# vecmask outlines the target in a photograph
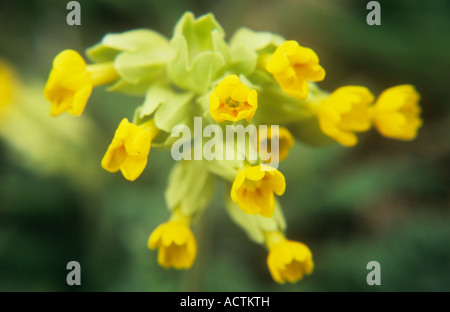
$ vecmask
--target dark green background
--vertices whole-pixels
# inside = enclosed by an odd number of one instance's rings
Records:
[[[164,192],[172,162],[169,152],[152,149],[147,168],[137,181],[130,183],[119,174],[110,174],[100,168],[100,161],[122,117],[131,118],[134,109],[143,99],[108,93],[102,87],[95,90],[82,117],[94,119],[102,135],[89,145],[98,165],[93,173],[98,179],[74,179],[62,174],[41,174],[23,165],[11,151],[7,140],[0,140],[0,291],[371,291],[450,291],[450,286],[449,105],[448,71],[450,63],[450,2],[445,0],[419,1],[381,1],[381,26],[367,26],[367,1],[237,1],[141,1],[135,0],[121,1],[91,0],[79,1],[82,9],[81,26],[67,26],[66,21],[66,1],[4,1],[0,3],[0,55],[15,66],[24,82],[37,78],[44,85],[55,54],[69,47],[81,52],[101,39],[104,34],[139,28],[151,28],[169,37],[176,22],[186,9],[198,14],[213,12],[229,37],[241,26],[277,33],[315,49],[328,76],[318,85],[329,92],[343,85],[365,85],[377,95],[385,88],[404,83],[414,84],[421,96],[424,123],[416,140],[407,143],[383,138],[374,130],[364,134],[356,147],[348,149],[335,145],[320,149],[298,144],[279,169],[286,175],[287,190],[281,201],[288,224],[287,236],[308,244],[314,255],[315,273],[294,285],[280,286],[273,282],[266,266],[266,250],[246,239],[244,232],[231,221],[223,209],[223,184],[201,220],[193,226],[199,245],[199,253],[194,267],[188,271],[164,270],[156,264],[156,252],[147,250],[146,241],[151,231],[169,217],[164,201]],[[81,262],[82,286],[66,286],[66,263],[72,260]],[[374,259],[381,264],[381,286],[368,286],[366,264]],[[49,111],[50,103],[41,110]]]

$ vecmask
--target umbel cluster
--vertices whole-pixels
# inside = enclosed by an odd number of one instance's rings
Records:
[[[230,125],[265,126],[266,131],[258,132],[255,140],[227,140],[216,131],[209,133],[216,140],[196,140],[192,132],[183,139],[193,143],[192,150],[205,147],[196,145],[213,144],[212,150],[225,152],[232,149],[232,157],[196,160],[183,159],[177,162],[172,169],[165,195],[170,217],[150,234],[147,245],[151,249],[158,249],[158,263],[165,268],[188,269],[194,264],[198,247],[191,226],[202,214],[211,200],[218,178],[224,181],[228,188],[224,205],[229,215],[248,235],[251,240],[266,247],[268,251],[267,264],[272,277],[277,283],[296,282],[313,271],[314,265],[310,249],[303,243],[287,239],[285,235],[286,224],[277,196],[282,196],[286,188],[285,178],[279,170],[267,164],[274,161],[284,161],[295,142],[317,146],[336,142],[345,147],[352,147],[358,143],[358,135],[374,127],[383,137],[406,141],[414,139],[421,124],[419,102],[419,95],[413,86],[407,84],[391,87],[376,97],[364,86],[343,86],[330,93],[319,88],[316,83],[325,79],[325,71],[314,50],[270,32],[256,32],[244,27],[239,29],[225,42],[225,32],[211,13],[196,18],[187,11],[175,25],[172,38],[168,39],[153,30],[141,29],[107,35],[97,44],[85,50],[90,64],[75,50],[64,50],[55,57],[44,91],[45,96],[51,104],[50,115],[56,116],[66,112],[75,116],[81,115],[95,86],[108,85],[108,92],[119,92],[142,96],[143,102],[135,111],[134,116],[124,116],[103,156],[101,167],[110,172],[120,171],[127,180],[134,181],[144,172],[151,148],[171,149],[178,137],[171,134],[173,129],[180,124],[193,130],[195,118],[201,118],[202,129],[212,125],[218,130]],[[265,154],[270,147],[278,147],[277,153]],[[257,152],[257,157],[248,157],[251,149]]]

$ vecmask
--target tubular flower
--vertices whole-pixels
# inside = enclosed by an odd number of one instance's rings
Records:
[[[386,137],[405,141],[414,139],[417,135],[418,130],[422,124],[422,120],[419,116],[421,111],[420,107],[418,103],[420,96],[413,86],[409,85],[399,85],[385,90],[378,98],[374,106],[374,110],[373,121],[375,126],[379,133]]]
[[[286,186],[285,179],[281,172],[265,165],[259,165],[245,168],[237,174],[232,185],[231,196],[232,201],[238,205],[243,211],[249,214],[259,214],[265,217],[270,217],[273,215],[275,204],[274,191],[279,197],[284,193]]]
[[[44,90],[44,95],[51,104],[50,115],[56,116],[66,111],[72,115],[79,116],[83,113],[85,106],[94,86],[111,82],[119,78],[111,62],[107,63],[88,66],[78,52],[71,50],[64,50],[57,55],[53,62],[53,66]]]
[[[165,268],[187,269],[191,267],[196,257],[197,250],[197,246],[195,238],[189,227],[189,218],[181,215],[179,212],[175,212],[169,221],[158,226],[151,234],[148,240],[148,248],[153,250],[159,247],[158,256],[158,263]]]
[[[104,169],[110,172],[116,172],[120,170],[126,179],[132,181],[139,177],[146,165],[151,145],[151,141],[154,136],[156,131],[154,125],[143,125],[139,126],[129,123],[128,119],[124,118],[119,125],[115,133],[114,137],[103,158],[101,164]]]
[[[262,157],[266,162],[277,161],[281,161],[288,157],[289,151],[294,145],[295,142],[293,137],[289,131],[284,127],[279,127],[277,132],[272,132],[270,127],[268,127],[266,132],[258,132],[258,150]],[[277,136],[278,143],[278,154],[276,153],[274,154],[272,150],[272,140]],[[277,159],[272,160],[271,157],[275,156],[279,155]]]
[[[231,121],[238,121],[244,119],[250,121],[253,117],[257,108],[257,94],[256,90],[251,90],[241,82],[236,75],[229,75],[222,80],[210,95],[209,99],[210,109],[210,113],[213,119],[219,122],[226,120]]]
[[[304,274],[308,275],[312,273],[314,266],[312,258],[312,254],[308,247],[302,243],[294,241],[287,240],[280,231],[266,233],[266,244],[269,250],[267,261],[267,264],[272,277],[278,283],[283,284],[287,281],[291,283],[295,283],[303,278]]]
[[[299,99],[305,99],[308,95],[308,81],[312,81],[316,82],[325,79],[325,71],[319,64],[319,59],[315,52],[311,49],[300,46],[296,41],[290,40],[291,41],[286,41],[277,48],[270,59],[266,67],[267,71],[273,75],[283,91],[292,96]]]
[[[340,87],[327,98],[320,103],[317,109],[320,129],[328,136],[334,139],[342,145],[348,147],[356,145],[358,139],[354,132],[363,132],[369,130],[371,126],[371,110],[370,106],[374,99],[372,94],[366,87],[352,86]]]

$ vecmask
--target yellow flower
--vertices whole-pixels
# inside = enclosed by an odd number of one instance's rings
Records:
[[[257,94],[256,90],[251,90],[241,82],[236,75],[229,75],[220,82],[210,95],[209,99],[210,107],[210,113],[213,119],[219,122],[226,120],[231,121],[237,121],[245,118],[248,122],[252,119],[257,109]]]
[[[130,123],[125,117],[121,122],[115,133],[114,137],[103,158],[101,164],[104,169],[110,172],[116,172],[120,170],[126,179],[132,181],[139,177],[146,165],[151,145],[155,130],[152,126],[148,129],[144,125],[138,126]]]
[[[271,150],[273,145],[271,143],[274,138],[276,134],[271,131],[271,127],[267,127],[267,132],[265,133],[258,132],[258,150],[265,162],[269,163],[273,161],[276,162],[284,160],[288,155],[289,151],[293,146],[295,142],[293,137],[289,131],[284,127],[280,126],[278,130],[278,154]],[[271,157],[278,155],[278,158],[271,159]]]
[[[299,242],[287,240],[281,232],[278,231],[274,232],[270,232],[266,233],[266,244],[269,249],[269,254],[267,260],[267,264],[272,277],[278,283],[283,284],[287,281],[291,283],[295,283],[303,278],[304,274],[308,275],[312,273],[314,266],[311,252],[307,246]]]
[[[14,97],[15,90],[17,82],[14,71],[10,65],[0,59],[0,114],[5,106],[11,103]]]
[[[71,50],[64,50],[55,57],[48,81],[44,89],[44,95],[52,103],[50,115],[54,116],[58,115],[67,110],[71,114],[77,116],[81,115],[84,110],[87,101],[92,91],[93,87],[86,68],[86,64],[82,57],[75,51]]]
[[[196,257],[197,250],[197,246],[195,238],[189,227],[189,218],[185,217],[180,217],[180,213],[175,213],[169,221],[160,225],[153,231],[148,240],[148,248],[153,250],[154,249],[159,248],[158,255],[158,263],[165,268],[173,267],[177,269],[187,269],[191,267]]]
[[[367,88],[358,86],[347,86],[339,88],[335,91],[327,98],[320,103],[317,109],[317,113],[320,127],[323,133],[334,139],[342,145],[347,147],[354,146],[358,140],[354,132],[363,132],[369,130],[371,126],[371,108],[370,106],[374,99],[373,95]]]
[[[308,81],[312,81],[316,82],[325,79],[325,71],[319,64],[319,59],[315,52],[311,49],[300,46],[296,41],[290,40],[291,41],[286,41],[277,48],[266,66],[267,71],[271,73],[280,86],[283,91],[292,96],[299,99],[305,99],[308,94]]]
[[[422,124],[422,120],[419,116],[421,111],[420,107],[418,103],[420,96],[413,86],[409,85],[400,85],[385,90],[378,98],[374,106],[373,122],[378,131],[384,136],[390,138],[402,140],[412,140],[417,136],[417,132]]]
[[[247,167],[240,171],[236,176],[232,185],[231,194],[231,200],[235,203],[245,212],[249,214],[259,214],[265,217],[272,217],[275,206],[274,192],[280,197],[284,192],[286,187],[285,178],[279,171],[265,165],[256,165],[258,166]]]
[[[78,52],[71,50],[64,50],[57,55],[53,62],[53,66],[44,90],[44,95],[51,104],[50,114],[55,117],[66,111],[71,114],[79,117],[84,111],[87,101],[91,94],[93,87],[102,84],[108,83],[117,79],[118,75],[111,63],[107,63],[88,66]]]

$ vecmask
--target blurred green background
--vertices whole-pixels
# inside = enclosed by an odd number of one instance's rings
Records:
[[[7,133],[0,137],[0,291],[450,291],[450,210],[449,173],[450,95],[447,72],[450,67],[450,2],[446,0],[420,1],[381,1],[381,26],[367,26],[367,1],[332,0],[239,1],[145,0],[81,0],[81,26],[68,26],[66,22],[66,1],[10,1],[0,0],[0,56],[14,66],[32,102],[30,120],[34,128],[25,123],[15,127],[17,145]],[[350,150],[336,145],[319,149],[297,144],[286,161],[279,168],[286,176],[287,190],[281,201],[288,224],[287,237],[306,243],[312,251],[316,267],[313,274],[294,285],[279,286],[271,278],[266,265],[267,250],[246,239],[245,233],[229,219],[222,204],[223,189],[218,190],[215,198],[201,219],[193,228],[199,244],[199,253],[193,269],[186,271],[166,270],[158,266],[155,251],[147,250],[146,241],[152,230],[170,216],[163,200],[167,177],[173,162],[169,152],[152,149],[147,167],[142,176],[132,184],[119,174],[111,174],[100,168],[100,161],[121,119],[131,116],[142,98],[104,92],[106,88],[96,88],[81,119],[68,116],[51,119],[48,114],[50,104],[43,99],[42,91],[55,55],[65,48],[81,51],[101,40],[104,34],[139,28],[151,28],[169,37],[176,22],[186,10],[199,14],[213,12],[227,34],[227,40],[241,25],[257,30],[274,32],[314,49],[320,57],[328,77],[318,85],[328,91],[350,84],[367,86],[376,95],[388,87],[405,83],[413,84],[421,94],[423,125],[416,140],[407,143],[383,138],[373,130],[360,136],[360,143]],[[66,264],[73,259],[81,263],[81,286],[68,286]],[[374,259],[381,264],[381,286],[368,286],[366,264]]]

